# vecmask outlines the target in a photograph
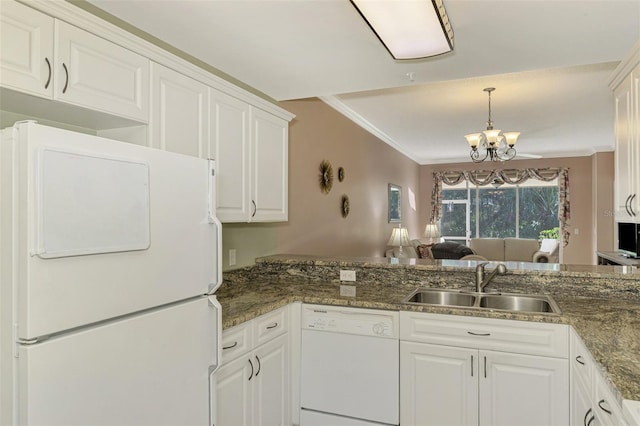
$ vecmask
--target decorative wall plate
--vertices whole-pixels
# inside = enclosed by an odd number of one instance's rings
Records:
[[[323,160],[320,165],[319,169],[320,171],[319,179],[321,190],[324,194],[328,194],[332,188],[333,180],[333,172],[331,164],[327,161]]]
[[[345,172],[343,167],[339,167],[338,170],[338,179],[341,183],[344,179]]]
[[[343,195],[342,198],[342,206],[341,204],[342,217],[345,218],[347,217],[350,211],[350,203],[349,198],[347,195]]]

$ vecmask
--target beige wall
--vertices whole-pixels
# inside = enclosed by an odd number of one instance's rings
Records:
[[[296,115],[290,126],[289,151],[289,221],[285,223],[263,224],[224,224],[223,229],[223,263],[225,270],[251,264],[256,257],[279,253],[348,256],[383,256],[393,225],[388,223],[387,200],[388,182],[402,186],[402,225],[408,227],[411,238],[421,237],[420,224],[424,222],[418,218],[419,200],[418,193],[419,165],[375,137],[319,100],[314,98],[281,103],[282,107]],[[332,164],[334,171],[333,188],[329,194],[322,194],[319,185],[319,165],[324,158]],[[342,218],[340,207],[343,193],[350,198],[350,213],[347,218]],[[237,251],[237,265],[228,267],[228,250],[233,248]],[[337,167],[345,168],[345,179],[340,183],[337,178]],[[410,205],[410,191],[415,194],[415,210]]]
[[[225,270],[253,264],[256,257],[279,253],[348,256],[383,256],[392,226],[387,220],[387,185],[391,182],[403,187],[403,225],[409,227],[410,238],[419,238],[430,216],[431,206],[432,172],[438,170],[465,170],[498,168],[553,167],[569,167],[571,214],[571,237],[569,245],[563,251],[563,262],[573,264],[594,264],[596,249],[610,250],[613,245],[612,191],[613,187],[613,153],[599,153],[589,157],[579,157],[530,160],[513,160],[507,163],[464,163],[420,166],[358,126],[318,99],[314,98],[281,103],[282,107],[297,115],[290,125],[289,156],[289,221],[285,223],[251,224],[224,224],[223,229],[223,265]],[[323,194],[319,187],[319,164],[325,158],[334,167],[334,184],[330,194]],[[340,215],[340,201],[343,194],[349,195],[352,213],[345,219]],[[237,264],[230,267],[228,263],[228,249],[237,249]],[[417,210],[412,210],[409,204],[409,189],[415,193]],[[337,181],[337,168],[344,167],[346,178],[342,183]],[[461,150],[468,149],[461,143]]]
[[[592,190],[593,194],[593,243],[596,250],[605,251],[614,251],[614,197],[613,193],[614,189],[614,153],[612,152],[594,154],[592,165],[593,186]],[[593,264],[598,262],[594,252]]]
[[[421,218],[428,218],[431,210],[431,189],[433,185],[432,172],[446,170],[479,170],[522,168],[565,167],[569,168],[571,212],[570,226],[571,234],[569,245],[563,249],[562,262],[568,264],[595,264],[595,252],[599,235],[603,238],[602,244],[607,245],[605,236],[612,235],[613,225],[605,220],[596,221],[597,218],[602,219],[604,214],[612,208],[613,202],[608,196],[612,192],[613,168],[613,153],[603,153],[588,157],[576,157],[529,160],[513,160],[506,163],[463,163],[421,166],[420,173],[420,179],[421,197],[425,197],[426,202],[422,203]],[[596,211],[604,213],[596,215]],[[593,174],[596,169],[598,174]]]

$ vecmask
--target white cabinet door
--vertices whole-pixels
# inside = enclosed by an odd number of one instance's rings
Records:
[[[288,221],[288,122],[256,108],[252,108],[252,168],[253,172],[252,181],[252,200],[254,210],[251,221]]]
[[[614,91],[615,113],[615,197],[616,220],[629,220],[633,218],[630,209],[630,200],[635,193],[634,182],[634,174],[639,171],[634,170],[635,163],[634,159],[636,147],[634,146],[633,135],[633,104],[632,95],[633,79],[631,75]]]
[[[253,418],[252,402],[253,396],[253,383],[251,382],[253,366],[250,363],[250,355],[242,356],[222,366],[216,373],[216,411],[217,421],[216,425],[221,426],[250,426],[254,425]]]
[[[53,68],[54,80],[54,99],[100,111],[144,122],[149,120],[149,60],[129,50],[59,20],[55,20],[56,55]]]
[[[53,37],[54,19],[35,10],[11,0],[3,0],[0,7],[0,86],[9,88],[41,97],[51,98],[53,93],[53,62],[54,44]]]
[[[210,147],[209,156],[216,160],[217,174],[217,218],[223,222],[247,222],[253,213],[252,208],[250,189],[250,159],[249,104],[209,87],[210,137]]]
[[[554,358],[486,351],[479,351],[481,372],[479,389],[480,399],[479,407],[480,417],[479,425],[503,425],[507,426],[528,425],[556,425],[560,426],[569,424],[569,371],[568,360]]]
[[[208,88],[203,84],[184,75],[156,63],[152,63],[151,67],[152,93],[152,110],[150,126],[149,144],[151,147],[197,157],[207,157],[207,149],[208,143],[205,139],[208,135],[207,104]]]
[[[474,349],[459,348],[410,342],[400,342],[400,423],[410,425],[478,425],[478,363],[478,351]]]
[[[573,426],[585,426],[592,423],[589,421],[594,417],[593,408],[591,404],[591,398],[589,390],[585,385],[582,380],[576,377],[572,377],[571,382],[570,414],[571,418],[570,424]]]
[[[288,371],[289,361],[288,335],[283,335],[260,346],[254,353],[254,358],[257,362],[257,369],[254,380],[254,413],[255,425],[290,425],[289,416],[290,412],[289,407],[290,394],[289,387],[289,380],[290,376]]]

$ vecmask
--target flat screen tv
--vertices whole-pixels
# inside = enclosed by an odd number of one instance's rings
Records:
[[[640,251],[639,245],[640,241],[640,224],[619,222],[618,225],[618,251],[621,255],[634,258],[639,257]]]

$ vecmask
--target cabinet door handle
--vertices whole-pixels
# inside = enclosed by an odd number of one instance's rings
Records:
[[[607,402],[603,399],[598,402],[598,406],[601,410],[610,415],[613,413],[609,410],[603,407],[602,404]]]
[[[583,421],[583,425],[586,426],[588,425],[587,419],[589,416],[592,410],[590,407],[586,412]]]
[[[252,200],[253,209],[253,213],[252,213],[251,217],[254,217],[255,216],[257,211],[257,207],[255,202],[256,201]]]
[[[253,364],[250,358],[249,357],[248,361],[251,367],[251,372],[249,377],[248,380],[249,381],[251,380],[253,376],[254,370]]]
[[[44,86],[45,89],[47,89],[51,81],[52,75],[52,71],[51,64],[47,57],[45,57],[45,61],[47,65],[48,69],[48,77],[46,82]]]
[[[492,334],[488,333],[477,333],[469,331],[467,333],[471,335],[478,336],[489,336]]]
[[[475,356],[471,355],[471,377],[475,376],[474,375],[474,357]]]
[[[272,329],[277,327],[278,325],[278,324],[276,321],[275,323],[271,325],[266,327],[266,329]]]
[[[577,355],[575,359],[576,361],[577,362],[582,365],[585,365],[585,361],[584,363],[583,358],[581,355]]]
[[[629,211],[629,207],[631,195],[629,195],[625,201],[625,210],[626,210],[628,215],[630,216],[632,215],[630,209]]]
[[[629,209],[631,213],[631,215],[635,217],[636,216],[636,212],[633,211],[632,204],[633,201],[636,196],[636,194],[632,194],[629,200]]]
[[[488,377],[487,376],[487,365],[486,367],[487,359],[485,355],[484,357],[484,378]]]
[[[66,76],[65,80],[65,84],[62,91],[63,94],[66,93],[68,87],[69,79],[69,75],[67,67],[65,63],[62,64],[62,65],[65,72],[65,76]]]
[[[228,346],[224,346],[223,345],[222,350],[225,350],[233,348],[237,346],[238,344],[237,340],[236,342],[235,340],[234,343]]]
[[[258,365],[258,369],[255,375],[255,377],[257,377],[261,369],[261,363],[258,356],[256,355],[255,357],[257,361]]]
[[[591,426],[592,422],[596,419],[594,418],[596,417],[592,416],[591,417],[587,423],[586,422],[586,426]]]

